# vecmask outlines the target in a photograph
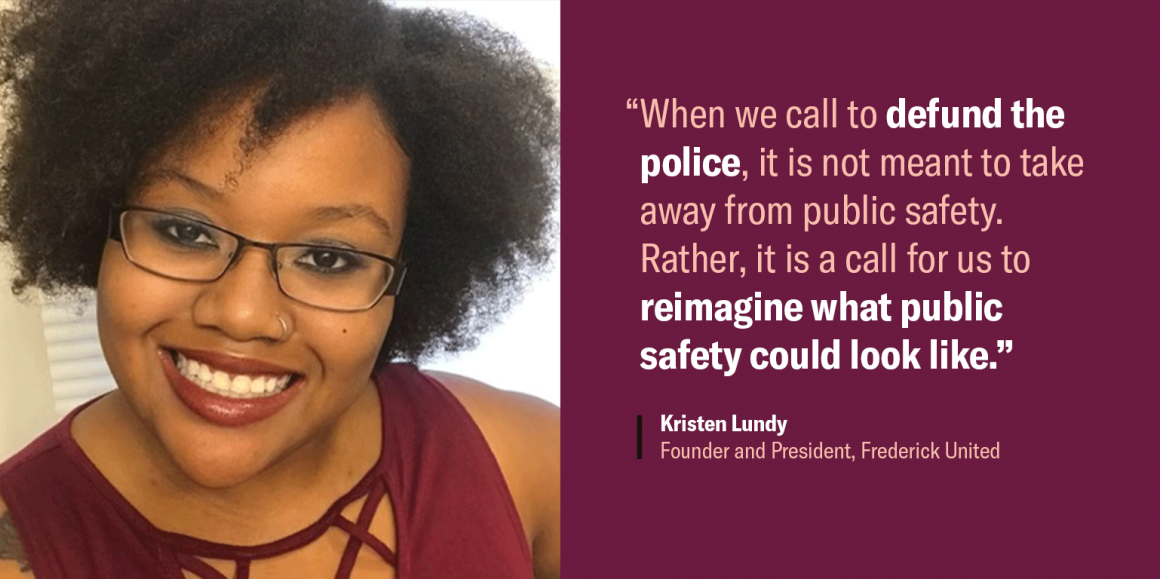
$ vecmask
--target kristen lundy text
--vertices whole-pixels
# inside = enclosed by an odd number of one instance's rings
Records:
[[[688,418],[683,413],[678,419],[671,414],[661,415],[661,432],[692,432],[715,431],[754,432],[774,432],[781,437],[785,432],[788,421],[787,419],[778,420],[776,415],[771,415],[770,419],[742,419],[733,414],[729,421],[722,419],[706,419],[700,416],[693,418]]]

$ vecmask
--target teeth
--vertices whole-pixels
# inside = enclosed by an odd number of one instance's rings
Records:
[[[249,377],[244,375],[241,375],[234,377],[230,383],[230,391],[236,394],[245,394],[250,392],[250,386],[249,382],[251,381]]]
[[[177,352],[176,357],[176,366],[181,374],[202,388],[216,394],[232,398],[248,398],[261,397],[280,392],[286,388],[292,378],[292,375],[275,376],[232,374],[214,369],[205,363],[189,359]]]

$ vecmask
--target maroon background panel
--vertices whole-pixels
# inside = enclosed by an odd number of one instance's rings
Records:
[[[564,559],[568,577],[827,576],[1154,576],[1157,508],[1153,426],[1156,220],[1156,15],[1099,5],[920,4],[911,6],[683,3],[563,3],[563,241]],[[896,322],[761,322],[744,331],[722,323],[640,322],[640,300],[673,297],[737,300],[759,291],[767,298],[830,300],[844,290],[858,300],[889,294],[896,315],[902,298],[933,299],[974,290],[1004,303],[1001,322],[921,323],[905,331]],[[831,226],[804,233],[797,213],[792,226],[725,226],[721,207],[730,193],[745,202],[833,203],[867,194],[895,204],[935,201],[996,203],[1002,223],[983,233],[975,226]],[[679,445],[786,445],[890,443],[1002,443],[1000,460],[661,460],[660,440]],[[752,370],[743,356],[739,372],[642,370],[642,347],[675,348],[684,337],[695,346],[788,347],[841,338],[843,370]],[[946,154],[972,151],[974,178],[821,177],[820,155],[858,153],[864,148],[876,167],[879,153]],[[936,96],[944,106],[986,106],[1003,99],[1002,129],[888,129],[885,114],[902,97],[913,107]],[[696,242],[701,249],[740,250],[747,276],[641,274],[641,243],[673,249]],[[686,145],[740,156],[750,178],[660,178],[640,184],[640,155],[677,153]],[[725,107],[727,129],[645,129],[631,98]],[[758,243],[817,254],[829,248],[839,255],[839,273],[777,274],[757,274],[753,256]],[[786,434],[660,432],[660,415],[789,419]],[[903,338],[922,348],[922,370],[850,370],[850,338],[874,347],[898,346]],[[711,229],[640,225],[643,202],[716,202],[717,212]],[[927,370],[931,337],[987,348],[995,370]],[[756,177],[761,147],[813,155],[815,175],[805,179]],[[1085,173],[1079,178],[1021,176],[1020,152],[1051,153],[1082,155]],[[874,249],[884,242],[896,242],[899,274],[843,274],[845,251]],[[784,124],[787,107],[819,106],[824,98],[838,98],[840,128],[791,131]],[[1066,111],[1062,129],[1014,129],[1008,106],[1025,98]],[[922,250],[949,251],[947,274],[908,274],[905,250],[915,241]],[[734,106],[775,106],[780,124],[774,129],[736,129]],[[996,269],[984,275],[956,273],[956,251],[990,250]],[[983,178],[977,156],[984,149],[1012,157],[1010,176]],[[849,129],[845,107],[851,99],[878,112],[874,129]],[[1032,269],[1024,274],[1002,274],[1002,247],[1030,253]],[[643,460],[636,459],[636,415],[643,415]],[[1012,340],[1013,352],[997,353],[997,340]]]

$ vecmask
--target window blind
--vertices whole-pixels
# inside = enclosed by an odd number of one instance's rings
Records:
[[[98,336],[94,301],[83,297],[78,299],[59,299],[46,304],[41,309],[48,354],[50,375],[57,414],[63,416],[81,404],[116,387],[102,353]]]

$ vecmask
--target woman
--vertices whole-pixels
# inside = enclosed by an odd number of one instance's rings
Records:
[[[27,2],[6,21],[5,79],[13,103],[2,187],[3,233],[17,255],[17,291],[32,287],[53,291],[95,286],[101,344],[119,389],[86,405],[0,467],[0,577],[532,577],[559,575],[559,428],[556,408],[451,375],[429,375],[394,360],[416,361],[433,352],[464,348],[548,254],[548,213],[555,199],[556,112],[544,77],[511,39],[474,21],[389,8],[371,0]]]

